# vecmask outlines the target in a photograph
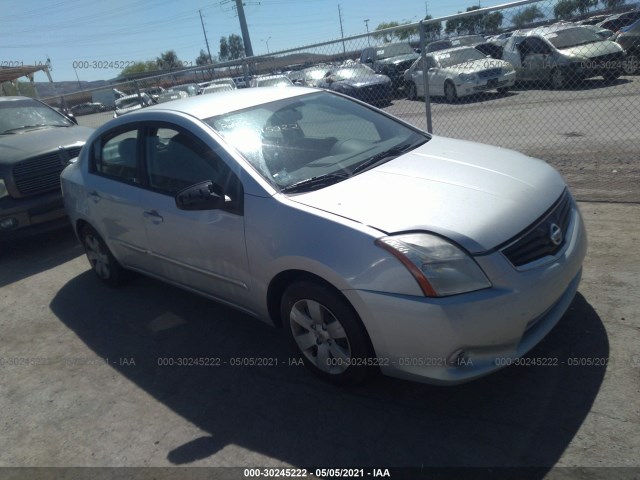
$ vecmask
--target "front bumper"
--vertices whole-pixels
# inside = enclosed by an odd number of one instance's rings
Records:
[[[68,218],[65,211],[61,194],[58,190],[50,193],[22,199],[7,197],[0,199],[0,223],[9,219],[14,219],[12,223],[16,223],[10,228],[4,229],[0,228],[0,240],[13,240],[43,233],[54,229],[63,227],[69,224]]]
[[[462,96],[471,95],[486,91],[493,90],[500,88],[511,88],[515,83],[516,76],[515,72],[509,72],[507,74],[492,78],[484,79],[472,82],[460,82],[456,84],[458,96]]]
[[[493,283],[492,288],[466,294],[437,299],[358,290],[343,292],[358,311],[371,339],[381,371],[386,375],[434,384],[455,384],[479,378],[502,368],[528,352],[556,325],[571,303],[579,285],[587,243],[582,219],[576,207],[572,213],[566,246],[546,264],[526,271],[517,271],[499,251],[476,259]]]

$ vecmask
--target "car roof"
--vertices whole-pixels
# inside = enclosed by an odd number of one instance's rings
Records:
[[[286,88],[274,87],[264,87],[260,88],[240,89],[220,92],[213,95],[203,95],[176,100],[162,104],[150,106],[144,109],[145,112],[156,111],[177,111],[186,113],[200,119],[203,119],[283,99],[292,98],[316,92],[319,90],[305,87]]]
[[[447,53],[449,53],[462,50],[475,49],[475,47],[473,46],[456,46],[458,47],[454,47],[435,51],[427,53],[427,55],[438,56]]]
[[[586,25],[581,25],[573,23],[563,23],[561,24],[555,24],[547,26],[537,27],[524,32],[525,36],[539,35],[543,36],[548,34],[566,30],[580,28],[587,29]]]

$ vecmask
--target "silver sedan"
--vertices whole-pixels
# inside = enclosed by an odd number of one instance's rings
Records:
[[[563,316],[578,289],[587,242],[581,216],[561,176],[546,163],[506,149],[432,136],[381,111],[339,94],[302,87],[247,89],[185,99],[150,107],[108,122],[90,137],[77,162],[63,171],[62,182],[66,209],[97,276],[111,286],[122,283],[128,271],[137,271],[234,307],[285,330],[298,356],[315,373],[335,383],[358,383],[374,372],[431,383],[452,384],[478,378],[510,364],[537,344]]]

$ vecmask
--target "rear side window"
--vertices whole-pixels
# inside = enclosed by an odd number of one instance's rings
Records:
[[[138,129],[132,129],[111,134],[102,138],[94,147],[91,169],[93,173],[103,175],[129,183],[138,183],[140,179],[138,160]]]

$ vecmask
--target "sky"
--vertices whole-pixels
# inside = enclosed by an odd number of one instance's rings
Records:
[[[235,0],[118,0],[98,1],[76,0],[0,0],[0,66],[38,65],[50,58],[52,67],[51,74],[54,81],[82,81],[105,80],[117,77],[122,68],[109,68],[109,64],[118,66],[137,61],[153,60],[166,50],[175,50],[180,60],[194,65],[201,49],[206,48],[199,10],[202,14],[212,56],[217,56],[220,37],[241,33],[238,19],[234,9]],[[415,22],[424,17],[425,13],[437,17],[453,14],[477,3],[472,0],[339,0],[245,0],[245,13],[254,54],[259,55],[321,42],[341,38],[339,8],[345,37],[366,33],[366,18],[370,30],[374,30],[379,23],[392,21]],[[482,0],[482,7],[504,4],[507,0]],[[36,73],[35,81],[48,81],[45,73]]]

